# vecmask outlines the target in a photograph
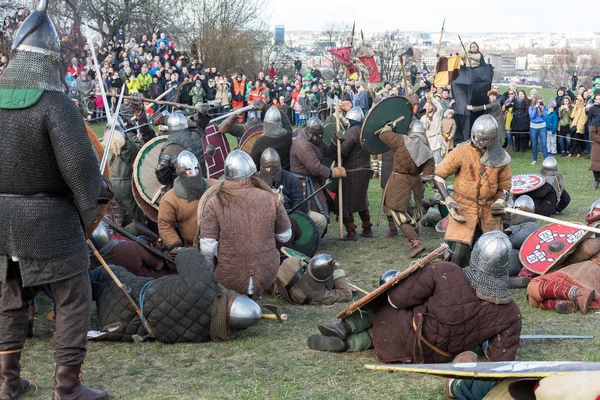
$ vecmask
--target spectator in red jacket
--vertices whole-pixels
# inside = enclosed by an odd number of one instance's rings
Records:
[[[72,57],[71,62],[67,68],[67,71],[72,73],[72,75],[76,80],[78,77],[79,73],[83,70],[84,66],[78,62],[77,57]]]

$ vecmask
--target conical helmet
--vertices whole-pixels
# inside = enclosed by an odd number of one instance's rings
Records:
[[[60,46],[59,37],[55,28],[47,12],[48,5],[47,0],[41,0],[38,6],[21,25],[16,33],[12,47],[12,50],[25,51],[33,52],[56,57],[57,59],[61,57],[60,52]]]

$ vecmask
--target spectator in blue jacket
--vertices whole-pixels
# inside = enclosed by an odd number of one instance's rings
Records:
[[[558,114],[554,110],[554,105],[548,105],[548,114],[546,119],[547,141],[547,149],[548,153],[554,156],[557,154],[557,138],[558,118]]]
[[[530,126],[530,135],[532,146],[532,152],[533,160],[532,165],[537,164],[538,152],[538,139],[539,139],[544,159],[548,156],[547,141],[547,135],[546,120],[548,113],[547,109],[542,98],[539,97],[534,100],[529,108]]]

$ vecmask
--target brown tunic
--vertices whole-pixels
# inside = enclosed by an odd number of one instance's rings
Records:
[[[370,167],[370,154],[364,150],[361,144],[361,130],[360,126],[353,126],[346,130],[345,139],[341,144],[342,164],[347,171],[347,176],[343,181],[343,217],[347,219],[352,213],[364,211],[368,209],[368,191],[371,174]],[[354,169],[362,169],[357,171],[350,171]]]
[[[280,262],[279,253],[276,248],[275,234],[284,233],[291,225],[283,205],[271,191],[266,191],[252,186],[250,178],[238,181],[224,181],[221,187],[231,189],[234,193],[228,205],[224,204],[221,198],[217,195],[207,200],[199,233],[200,238],[214,239],[218,241],[218,266],[214,268],[220,283],[227,288],[242,294],[247,294],[250,277],[253,277],[255,297],[259,296],[274,282]]]
[[[385,191],[384,205],[393,210],[398,211],[407,212],[411,191],[414,195],[415,204],[420,206],[423,194],[423,187],[420,173],[427,175],[433,175],[434,171],[434,161],[432,157],[418,168],[411,157],[405,144],[405,136],[388,131],[383,131],[380,136],[380,139],[391,148],[394,153],[394,158],[393,171],[387,183],[387,187]]]
[[[198,224],[197,219],[197,211],[199,200],[195,200],[191,202],[183,198],[178,197],[172,188],[162,199],[160,204],[158,216],[158,226],[159,234],[165,246],[170,249],[180,246],[183,247],[190,247],[193,245]],[[178,229],[180,234],[176,230]]]
[[[163,260],[149,252],[140,245],[132,241],[126,241],[113,248],[107,255],[103,256],[107,264],[113,264],[124,268],[135,276],[157,278],[168,275],[172,272],[168,268],[164,268],[165,264]],[[93,270],[100,266],[99,262],[97,261],[96,257],[90,257],[90,268]]]
[[[324,156],[330,156],[334,153],[332,149],[324,143],[320,146],[303,139],[299,136],[293,140],[290,155],[290,171],[295,174],[310,178],[314,187],[314,190],[318,190],[331,175],[331,170],[322,164],[322,160]],[[310,194],[307,187],[308,184],[307,179],[297,177],[298,183],[305,197]],[[316,197],[317,197],[325,213],[329,213],[325,194],[322,190]],[[310,210],[317,212],[321,212],[316,201],[310,200]]]
[[[483,233],[495,230],[502,230],[501,218],[491,216],[491,206],[495,200],[501,198],[503,190],[509,191],[512,184],[511,166],[509,164],[498,167],[483,166],[480,161],[481,157],[480,152],[469,142],[465,142],[446,155],[435,171],[436,175],[446,180],[450,175],[455,175],[454,190],[454,200],[463,207],[457,213],[466,218],[467,223],[460,223],[450,217],[444,240],[461,242],[471,246],[477,225],[481,227]]]
[[[435,262],[427,265],[423,268],[411,274],[404,280],[374,301],[373,341],[377,358],[383,362],[405,361],[415,363],[423,362],[430,363],[448,362],[452,359],[438,353],[416,338],[414,326],[421,327],[422,336],[430,343],[453,356],[476,347],[488,339],[489,343],[487,355],[490,361],[514,361],[519,346],[522,323],[519,307],[514,301],[498,305],[479,299],[460,268],[456,265],[448,262]]]

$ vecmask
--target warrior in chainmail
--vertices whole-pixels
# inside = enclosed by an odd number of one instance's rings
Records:
[[[470,248],[481,234],[502,228],[501,220],[512,183],[510,156],[502,149],[498,136],[497,121],[491,115],[483,115],[476,120],[472,127],[471,140],[460,145],[446,155],[435,171],[434,182],[448,209],[450,216],[445,239],[450,244],[451,262],[463,267],[468,263]],[[450,196],[444,180],[455,174],[454,195]]]
[[[45,289],[52,293],[56,303],[56,348],[54,356],[56,364],[54,398],[69,399],[106,399],[106,392],[84,387],[79,380],[80,369],[85,357],[91,312],[91,287],[88,273],[89,262],[85,231],[96,217],[99,202],[106,203],[111,196],[110,186],[100,174],[98,160],[88,136],[84,122],[77,108],[65,94],[61,71],[62,66],[58,35],[47,13],[47,0],[42,0],[40,4],[23,23],[16,34],[11,54],[11,61],[0,78],[0,118],[3,124],[0,139],[0,224],[3,228],[0,233],[0,398],[14,399],[30,387],[30,383],[20,377],[20,358],[26,339],[29,305],[38,291]]]
[[[198,202],[210,184],[200,175],[199,163],[195,156],[189,151],[182,151],[177,157],[177,177],[174,182],[173,188],[166,193],[160,204],[158,216],[158,230],[164,245],[172,252],[179,249],[192,246],[198,226],[197,219]]]
[[[361,312],[355,312],[340,321],[318,325],[321,334],[310,335],[307,345],[313,350],[338,352],[367,350],[374,347],[377,358],[382,362],[425,363],[436,363],[449,362],[457,354],[482,346],[485,356],[491,361],[514,361],[519,346],[522,323],[519,308],[507,289],[511,252],[509,239],[501,231],[492,231],[481,236],[473,249],[469,265],[462,270],[454,264],[442,261],[428,264],[409,275],[366,306],[361,307]],[[379,283],[384,284],[398,272],[394,270],[393,274],[385,273]]]
[[[161,184],[165,185],[165,190],[170,190],[173,186],[173,182],[177,176],[176,169],[177,156],[184,150],[191,152],[199,162],[202,176],[206,177],[206,169],[204,161],[204,153],[202,137],[198,131],[189,129],[188,122],[185,116],[181,112],[176,112],[166,117],[166,124],[169,132],[168,137],[161,151],[155,173],[158,180]]]

